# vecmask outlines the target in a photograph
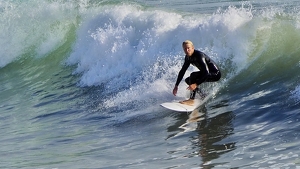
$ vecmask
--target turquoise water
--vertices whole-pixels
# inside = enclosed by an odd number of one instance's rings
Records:
[[[300,1],[250,1],[246,2],[234,1],[125,1],[38,1],[34,0],[22,1],[0,1],[0,42],[1,46],[0,55],[0,168],[171,168],[297,168],[300,164],[299,136],[298,132],[299,124],[300,83],[299,78],[300,56],[300,20],[299,16]],[[180,113],[167,110],[159,106],[161,102],[184,99],[187,93],[185,83],[181,82],[177,97],[172,96],[172,90],[183,61],[182,41],[188,39],[192,40],[196,48],[203,51],[213,58],[222,68],[223,78],[217,83],[205,85],[204,88],[213,95],[207,102],[192,113]],[[196,69],[190,68],[189,73]]]

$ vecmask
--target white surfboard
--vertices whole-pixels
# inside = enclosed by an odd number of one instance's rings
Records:
[[[198,99],[194,99],[194,104],[192,106],[180,103],[179,102],[179,101],[166,102],[161,104],[162,107],[175,111],[182,112],[191,112],[197,108],[202,104],[203,104],[205,99],[204,100]]]

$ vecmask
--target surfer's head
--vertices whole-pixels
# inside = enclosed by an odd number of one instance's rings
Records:
[[[189,40],[187,40],[183,42],[182,45],[184,52],[187,56],[191,56],[194,52],[194,47],[193,43]]]

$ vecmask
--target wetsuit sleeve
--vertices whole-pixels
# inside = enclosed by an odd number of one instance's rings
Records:
[[[181,69],[178,74],[177,80],[175,85],[178,86],[181,81],[182,80],[184,75],[190,64],[190,62],[185,59],[184,63]]]

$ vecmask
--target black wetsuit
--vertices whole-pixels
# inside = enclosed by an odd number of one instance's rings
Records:
[[[186,71],[190,65],[191,64],[198,68],[201,71],[193,72],[191,73],[190,77],[186,78],[185,81],[188,85],[195,84],[196,82],[197,86],[204,82],[211,82],[218,81],[221,77],[221,73],[218,67],[215,62],[211,59],[204,53],[200,51],[194,49],[194,53],[190,56],[185,56],[185,60],[183,65],[180,71],[179,72],[176,83],[176,86],[178,86],[182,79]],[[191,99],[194,99],[196,90],[194,90],[191,95]]]

